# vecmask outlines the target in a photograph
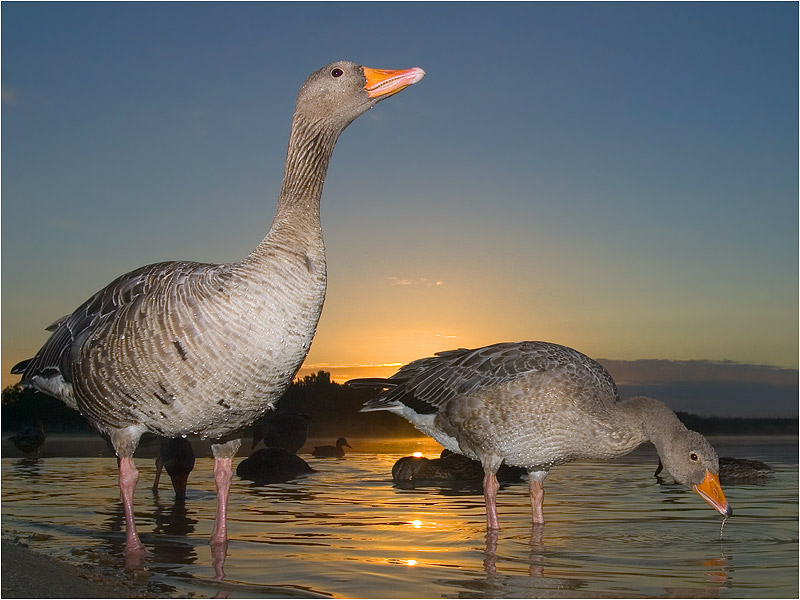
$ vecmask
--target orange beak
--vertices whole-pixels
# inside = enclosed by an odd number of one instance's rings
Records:
[[[718,477],[707,470],[703,482],[694,486],[694,491],[698,493],[705,501],[726,517],[732,516],[733,512],[726,499],[719,482]]]
[[[425,71],[419,67],[403,70],[389,70],[371,69],[363,66],[363,70],[366,80],[365,89],[370,97],[387,97],[394,94],[419,81],[424,77]]]

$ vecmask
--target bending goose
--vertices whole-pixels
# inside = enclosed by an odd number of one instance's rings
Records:
[[[672,411],[661,402],[641,397],[620,401],[614,380],[600,364],[570,348],[546,342],[500,343],[480,348],[451,350],[409,363],[388,379],[357,379],[347,384],[385,388],[362,411],[386,410],[400,415],[448,449],[480,461],[484,471],[483,483],[488,529],[499,529],[496,505],[497,483],[496,472],[502,462],[528,469],[533,523],[544,524],[542,483],[551,467],[579,459],[611,459],[628,453],[645,441],[652,441],[662,461],[675,480],[692,489],[725,516],[732,514],[718,481],[719,466],[716,453],[704,437],[685,428]]]
[[[321,193],[331,155],[340,133],[357,117],[382,100],[421,80],[423,69],[375,70],[341,60],[312,73],[299,90],[292,120],[284,175],[276,213],[268,234],[248,256],[236,263],[163,262],[139,268],[114,280],[70,314],[47,328],[53,333],[34,358],[19,363],[12,369],[23,381],[79,410],[97,429],[108,434],[120,460],[119,481],[126,517],[126,550],[137,557],[145,554],[134,524],[133,497],[138,475],[131,456],[145,430],[169,438],[192,434],[212,438],[218,503],[211,544],[227,542],[226,509],[232,473],[231,460],[241,443],[239,432],[266,412],[287,388],[309,349],[322,308],[326,285],[326,262],[319,214]]]
[[[194,468],[195,462],[195,455],[189,440],[185,438],[179,437],[170,439],[164,438],[159,438],[159,455],[156,460],[156,473],[152,488],[153,492],[158,490],[161,472],[165,468],[171,480],[175,495],[176,503],[184,502],[186,498],[186,491],[189,475]]]
[[[347,442],[345,438],[341,437],[337,439],[335,446],[330,445],[326,445],[315,447],[312,452],[312,455],[316,457],[327,457],[342,458],[345,454],[343,447],[353,448]]]

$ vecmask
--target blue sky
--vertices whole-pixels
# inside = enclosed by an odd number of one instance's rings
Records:
[[[126,3],[2,3],[2,385],[7,385],[10,365],[33,354],[47,336],[43,328],[121,273],[147,263],[171,259],[223,262],[240,259],[262,239],[274,213],[295,94],[308,73],[333,60],[348,59],[376,68],[424,67],[427,78],[360,117],[340,138],[321,200],[329,270],[329,295],[306,369],[326,368],[341,377],[385,370],[441,349],[519,339],[545,339],[613,360],[723,361],[797,369],[798,351],[798,5],[794,3]]]

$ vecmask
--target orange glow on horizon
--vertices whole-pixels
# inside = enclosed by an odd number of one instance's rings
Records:
[[[387,378],[397,372],[404,363],[363,364],[351,365],[332,365],[321,363],[319,364],[303,365],[295,378],[302,379],[305,375],[315,374],[320,371],[324,371],[331,374],[331,380],[337,383],[342,384],[351,379],[366,377],[380,377]]]

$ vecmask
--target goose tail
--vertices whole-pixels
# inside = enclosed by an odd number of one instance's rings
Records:
[[[11,369],[11,374],[22,374],[26,371],[28,366],[33,359],[29,358],[18,363],[14,365]]]

